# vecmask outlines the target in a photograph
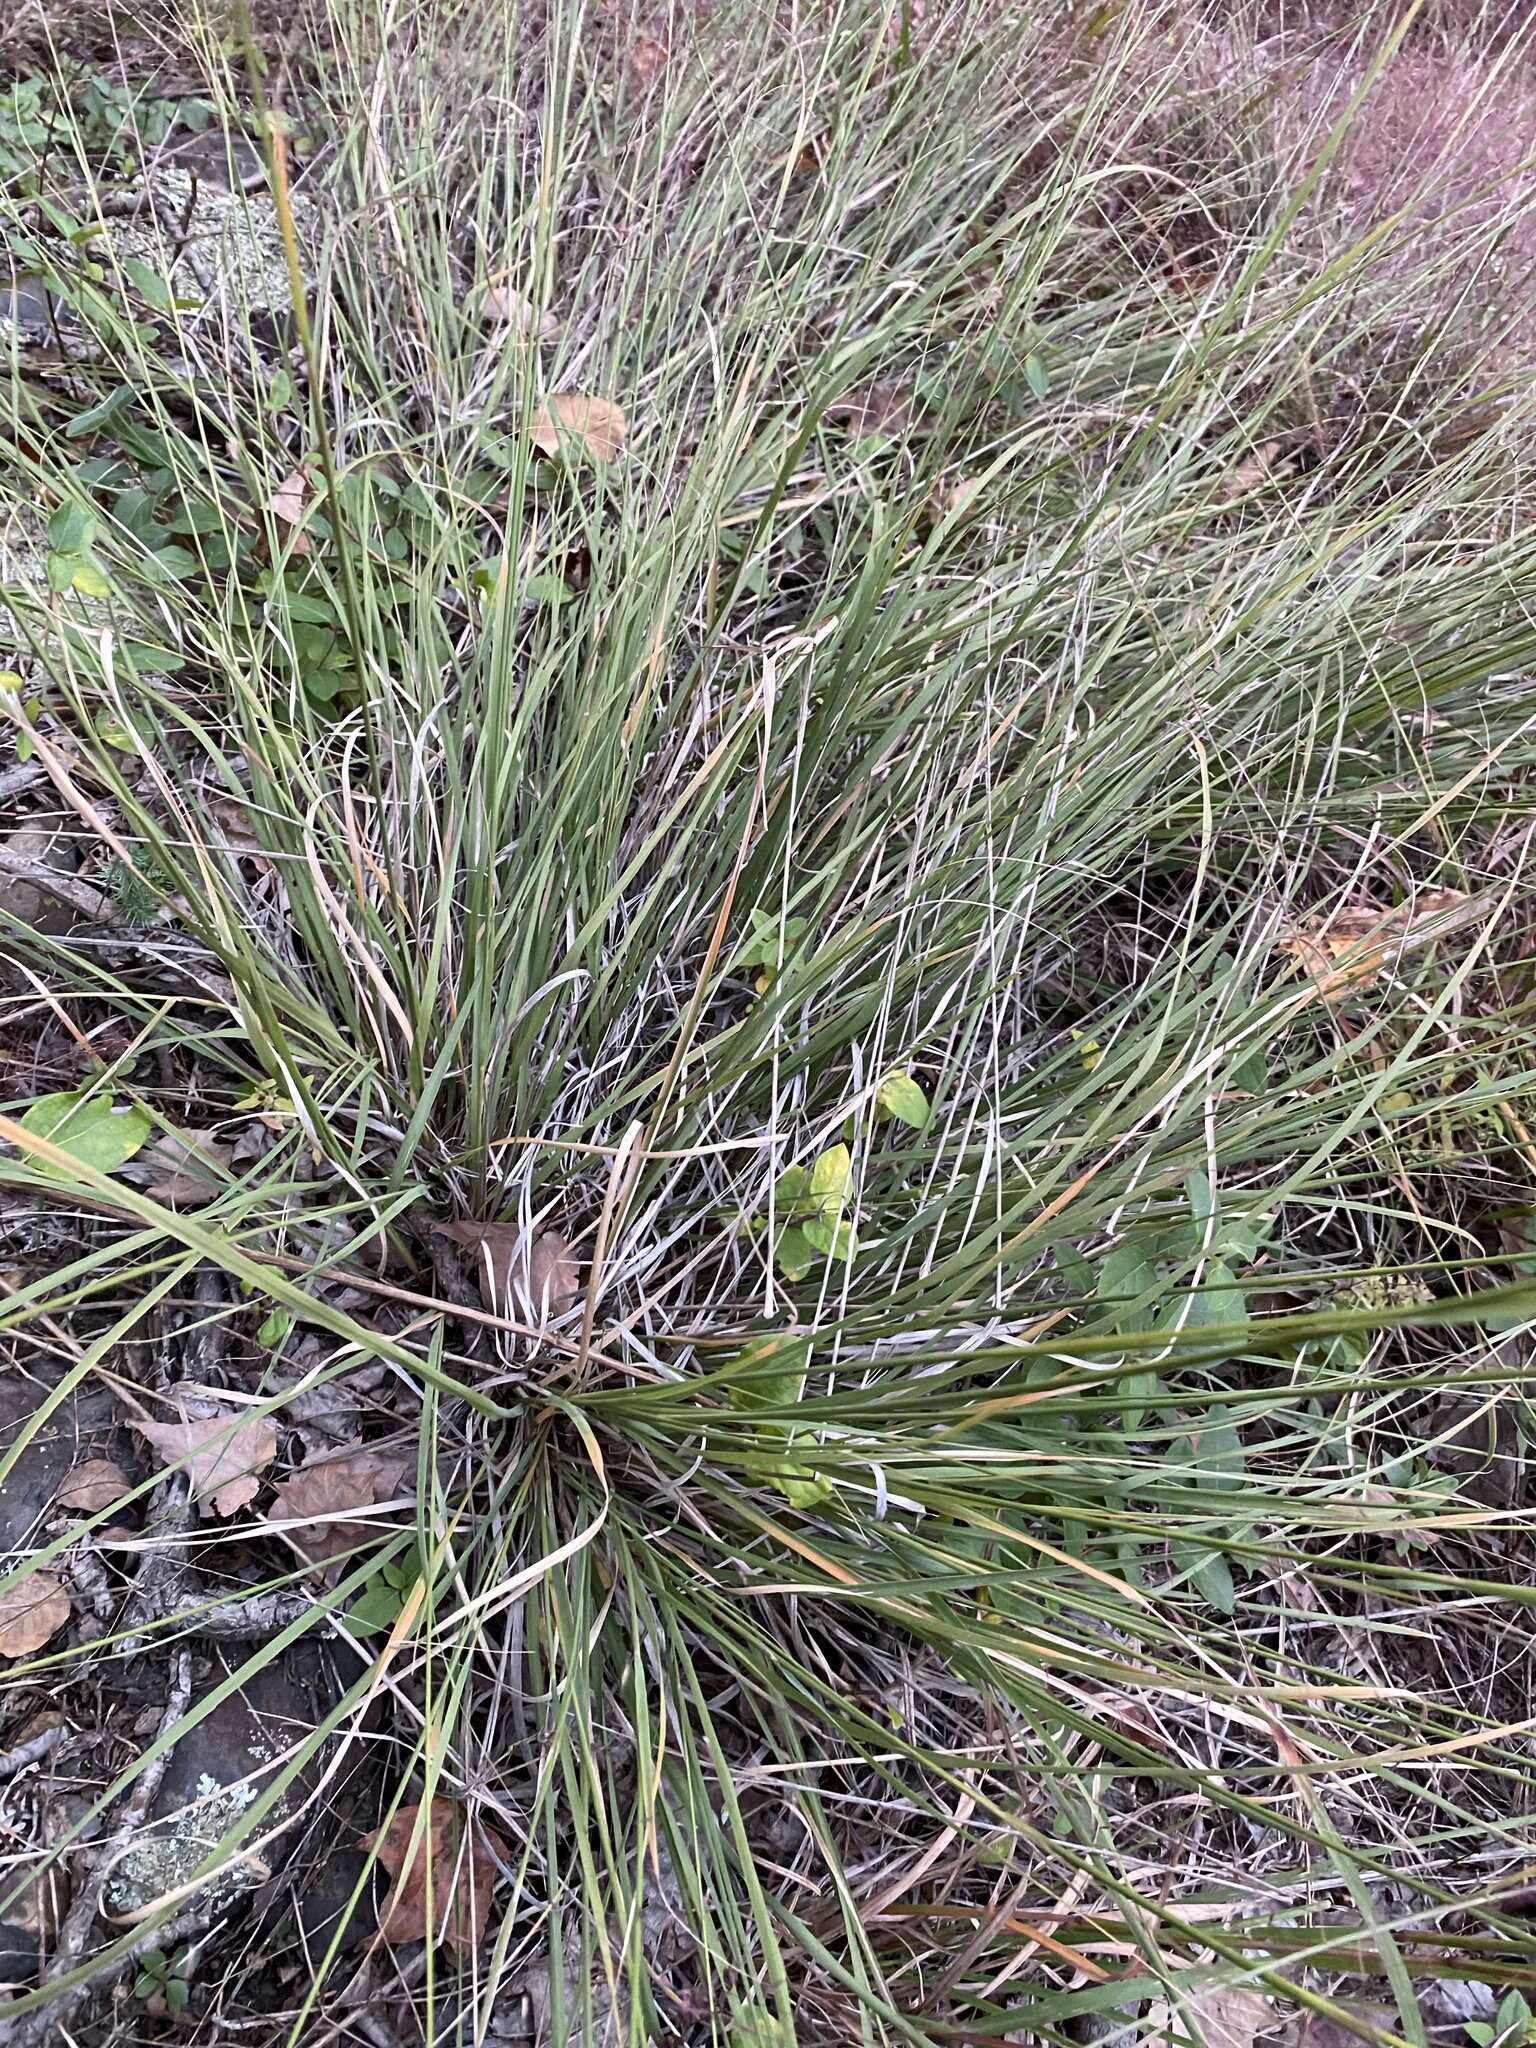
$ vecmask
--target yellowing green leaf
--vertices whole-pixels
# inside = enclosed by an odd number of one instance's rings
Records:
[[[857,1241],[852,1225],[845,1219],[818,1217],[807,1221],[803,1227],[804,1238],[811,1247],[829,1256],[851,1261],[857,1251]]]
[[[154,1127],[147,1114],[133,1106],[116,1104],[108,1097],[83,1091],[50,1094],[35,1101],[20,1120],[21,1129],[62,1149],[84,1165],[108,1174],[129,1161],[147,1141]],[[44,1170],[59,1171],[47,1165]]]
[[[735,1376],[728,1392],[732,1407],[739,1409],[792,1407],[802,1398],[812,1348],[808,1338],[784,1336],[764,1337],[744,1347],[738,1357]]]
[[[877,1103],[887,1114],[916,1129],[925,1129],[931,1114],[930,1105],[924,1091],[911,1074],[901,1070],[886,1076],[877,1090]]]
[[[112,587],[109,580],[95,559],[87,554],[74,558],[71,575],[71,588],[89,597],[104,598],[110,595]]]
[[[813,1473],[808,1467],[786,1467],[782,1475],[775,1477],[773,1483],[792,1506],[804,1510],[814,1507],[829,1497],[834,1490],[831,1478]]]
[[[851,1193],[852,1173],[851,1155],[847,1144],[838,1144],[821,1153],[811,1168],[808,1192],[818,1213],[823,1216],[835,1216],[847,1202]]]

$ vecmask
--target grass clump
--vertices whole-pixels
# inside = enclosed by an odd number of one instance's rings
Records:
[[[19,1269],[0,1321],[77,1388],[100,1366],[139,1388],[169,1319],[213,1346],[159,1384],[275,1420],[288,1484],[326,1402],[336,1441],[397,1457],[404,1521],[371,1492],[342,1545],[293,1558],[268,1506],[184,1532],[202,1600],[290,1600],[230,1686],[336,1630],[353,1673],[206,1864],[241,1856],[319,1760],[367,1762],[370,1864],[448,1829],[413,1948],[392,1905],[368,1969],[418,2039],[503,2039],[526,2002],[546,2040],[982,2040],[1214,2032],[1218,2008],[1419,2042],[1436,1978],[1529,1976],[1509,1910],[1530,1846],[1526,1679],[1500,1646],[1521,1605],[1530,1140],[1528,384],[1503,327],[1446,309],[1451,260],[1406,202],[1366,227],[1330,203],[1329,165],[1397,57],[1391,34],[1365,45],[1353,97],[1296,138],[1264,77],[1182,84],[1150,12],[1047,25],[847,7],[791,32],[761,8],[601,32],[581,13],[382,16],[338,1],[283,108],[255,50],[193,36],[221,122],[264,132],[269,190],[243,203],[296,290],[286,311],[184,275],[175,226],[148,202],[130,250],[101,191],[17,203],[19,258],[67,310],[65,369],[11,348],[12,476],[57,572],[7,587],[28,752],[109,909],[62,935],[11,929],[6,944],[91,1054],[84,1085],[214,1149],[197,1194],[29,1137],[16,1090],[1,1172],[17,1205],[76,1204],[81,1243]],[[329,2039],[366,1872],[320,1940],[233,1911],[177,1997],[190,2025]],[[114,1957],[186,1939],[187,1889],[21,1995],[18,2024],[88,1995]],[[197,1602],[43,1652],[54,1683],[198,1636]],[[1340,394],[1386,329],[1416,337],[1394,397],[1337,427]],[[1475,216],[1489,248],[1525,225],[1522,195]],[[1468,1414],[1504,1419],[1468,1463]],[[57,1570],[62,1531],[17,1567]],[[1471,1696],[1434,1659],[1486,1673]]]

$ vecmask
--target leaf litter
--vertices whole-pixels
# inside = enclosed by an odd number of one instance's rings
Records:
[[[71,1607],[69,1595],[59,1580],[47,1573],[36,1572],[0,1590],[0,1658],[17,1659],[31,1655],[45,1645],[70,1619]]]
[[[535,445],[551,458],[564,450],[585,453],[590,459],[609,460],[622,452],[627,443],[628,425],[623,409],[617,403],[600,398],[570,393],[553,395],[534,410],[530,432]]]
[[[180,1418],[173,1422],[156,1422],[141,1410],[130,1418],[131,1424],[168,1463],[183,1463],[201,1513],[227,1517],[249,1504],[259,1489],[260,1476],[276,1457],[279,1436],[272,1418],[253,1411],[231,1410],[213,1404],[179,1401]]]
[[[56,1501],[59,1506],[87,1513],[96,1512],[121,1500],[130,1489],[131,1482],[115,1461],[104,1457],[84,1461],[67,1473],[56,1494]]]
[[[1310,925],[1294,927],[1279,939],[1280,949],[1312,983],[1316,993],[1332,1007],[1370,988],[1401,954],[1429,943],[1465,922],[1473,901],[1464,892],[1449,888],[1421,894],[1417,899],[1396,908],[1369,903],[1344,906]]]
[[[436,1233],[475,1255],[475,1266],[483,1300],[497,1313],[542,1324],[558,1318],[576,1303],[583,1291],[579,1268],[570,1244],[553,1229],[530,1233],[516,1224],[465,1220],[435,1224]]]
[[[312,1452],[292,1476],[274,1486],[273,1523],[298,1522],[304,1526],[279,1530],[313,1563],[327,1563],[377,1538],[385,1526],[377,1517],[364,1519],[360,1513],[400,1496],[412,1462],[404,1453],[387,1453],[361,1447],[336,1453]]]
[[[380,1862],[394,1881],[380,1913],[380,1937],[392,1946],[427,1939],[472,1954],[484,1938],[499,1861],[507,1856],[506,1846],[492,1830],[469,1818],[460,1803],[439,1796],[425,1810],[418,1804],[401,1807],[386,1825],[364,1837],[360,1846],[375,1849]]]

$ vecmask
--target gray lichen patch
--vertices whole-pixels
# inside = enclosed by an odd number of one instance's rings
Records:
[[[197,1782],[195,1801],[183,1810],[167,1816],[126,1849],[112,1869],[104,1891],[104,1908],[113,1918],[130,1919],[140,1915],[157,1900],[184,1887],[259,1798],[259,1788],[247,1780],[223,1787],[206,1772]],[[245,1857],[237,1847],[223,1864],[206,1878],[201,1902],[210,1910],[216,1910],[264,1879],[269,1872],[259,1856]]]

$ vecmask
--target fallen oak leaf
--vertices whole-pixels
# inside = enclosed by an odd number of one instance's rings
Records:
[[[497,1313],[542,1324],[560,1316],[580,1298],[584,1288],[571,1246],[555,1230],[541,1230],[530,1234],[515,1224],[463,1220],[433,1225],[435,1232],[476,1255],[476,1269],[483,1300]]]
[[[71,1610],[70,1597],[59,1580],[44,1572],[35,1572],[0,1591],[0,1657],[18,1659],[35,1653],[70,1619]]]
[[[277,1455],[278,1432],[270,1417],[198,1403],[195,1409],[181,1403],[179,1421],[158,1423],[142,1411],[130,1418],[131,1424],[169,1464],[184,1463],[199,1510],[227,1517],[251,1502],[260,1486],[259,1476]]]
[[[531,423],[531,436],[538,449],[552,457],[574,444],[595,460],[609,460],[624,449],[629,434],[624,410],[615,402],[576,394],[555,394],[535,408]]]
[[[471,1820],[466,1830],[466,1809],[455,1801],[434,1797],[424,1814],[421,1805],[402,1806],[385,1826],[362,1838],[361,1847],[376,1849],[378,1859],[394,1881],[380,1913],[379,1932],[383,1941],[395,1945],[421,1940],[447,1944],[467,1954],[475,1952],[484,1937],[499,1860],[506,1858],[506,1846],[491,1830]]]
[[[405,1456],[360,1448],[338,1453],[312,1452],[294,1474],[275,1486],[271,1521],[303,1523],[304,1527],[279,1530],[312,1562],[325,1563],[379,1536],[383,1526],[378,1519],[359,1519],[357,1511],[372,1508],[400,1493],[410,1462]]]
[[[58,1506],[92,1514],[121,1500],[130,1489],[131,1482],[115,1462],[105,1458],[86,1460],[66,1474],[55,1496]]]

